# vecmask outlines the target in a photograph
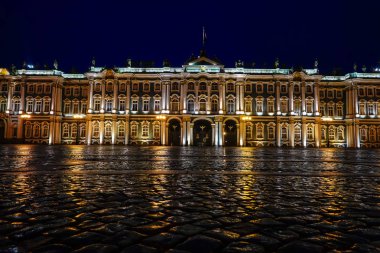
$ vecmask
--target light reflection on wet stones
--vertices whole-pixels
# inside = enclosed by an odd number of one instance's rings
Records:
[[[380,252],[380,170],[380,150],[290,149],[214,148],[138,147],[102,146],[40,146],[6,145],[0,147],[0,155],[5,158],[0,161],[0,222],[0,251],[29,252],[249,252],[322,252],[326,251],[369,252]]]

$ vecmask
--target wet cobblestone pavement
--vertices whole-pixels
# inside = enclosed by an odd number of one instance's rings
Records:
[[[76,146],[2,145],[0,149],[0,252],[209,252],[380,252],[380,150],[215,148],[166,147]]]

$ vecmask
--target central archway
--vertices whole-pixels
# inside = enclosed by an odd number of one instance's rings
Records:
[[[211,146],[212,144],[212,129],[211,122],[207,120],[198,120],[194,122],[194,145],[197,146]]]
[[[169,122],[168,131],[168,145],[173,146],[180,146],[181,144],[181,125],[179,120],[175,119],[171,119]]]
[[[237,146],[237,123],[233,120],[228,120],[225,122],[224,131],[224,145],[227,146]]]

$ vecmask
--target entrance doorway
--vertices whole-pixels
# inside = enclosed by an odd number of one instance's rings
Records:
[[[237,125],[235,121],[233,120],[228,120],[225,122],[224,131],[224,145],[227,146],[237,146]]]
[[[181,126],[180,121],[176,119],[173,119],[169,121],[168,134],[168,145],[173,146],[180,146],[181,144]]]
[[[211,146],[212,144],[212,129],[211,124],[209,121],[205,120],[199,120],[194,122],[193,137],[195,147],[196,146]]]

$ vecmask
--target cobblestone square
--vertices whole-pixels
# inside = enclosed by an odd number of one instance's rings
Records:
[[[71,146],[2,145],[0,149],[0,252],[208,252],[380,252],[380,150],[320,149],[235,148],[195,147]]]

